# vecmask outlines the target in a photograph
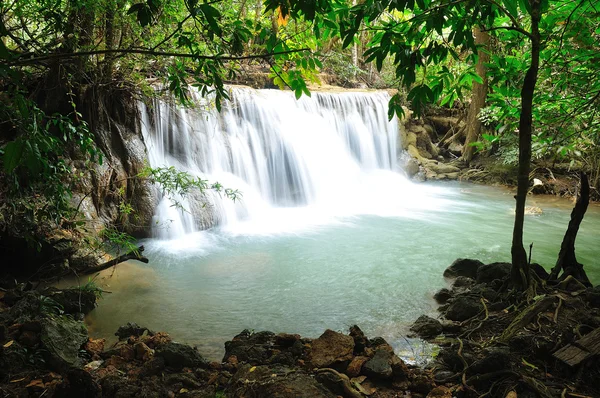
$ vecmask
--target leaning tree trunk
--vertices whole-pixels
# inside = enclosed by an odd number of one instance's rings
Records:
[[[557,280],[561,270],[564,270],[564,272],[559,280],[563,280],[569,276],[572,276],[587,286],[592,286],[583,268],[582,264],[578,263],[575,254],[575,241],[579,228],[589,204],[589,197],[590,189],[587,176],[581,172],[581,186],[579,196],[571,214],[571,218],[566,232],[562,242],[557,262],[550,275],[550,280]]]
[[[487,70],[486,64],[489,62],[489,34],[483,31],[478,27],[474,27],[473,32],[475,39],[475,43],[478,47],[477,54],[476,74],[480,76],[483,81],[481,84],[477,82],[473,82],[471,103],[468,111],[466,129],[466,138],[462,156],[464,161],[468,164],[472,159],[474,148],[471,144],[475,142],[479,137],[481,129],[481,123],[479,119],[480,110],[484,107],[488,89]]]
[[[521,111],[519,123],[519,160],[515,218],[511,250],[512,263],[511,278],[515,286],[524,290],[530,286],[530,272],[525,249],[523,245],[523,232],[525,204],[529,186],[529,179],[531,156],[532,124],[533,97],[537,80],[540,54],[540,39],[539,24],[541,17],[541,0],[531,0],[531,64],[526,74],[521,92]]]

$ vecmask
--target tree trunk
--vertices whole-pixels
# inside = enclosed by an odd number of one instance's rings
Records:
[[[108,50],[112,50],[114,47],[114,39],[115,35],[114,29],[116,2],[112,0],[108,1],[106,5],[107,9],[104,16],[105,20],[105,30],[104,34],[105,48]],[[104,64],[102,69],[103,80],[106,82],[110,82],[112,80],[112,76],[114,64],[115,54],[107,54],[104,60]]]
[[[475,147],[469,144],[476,142],[479,137],[481,129],[481,123],[479,119],[480,110],[484,107],[488,89],[487,69],[486,65],[489,61],[489,55],[488,51],[489,45],[489,33],[481,31],[480,27],[474,27],[473,32],[475,39],[475,44],[478,46],[477,55],[476,73],[482,78],[483,83],[473,82],[471,101],[468,113],[466,128],[466,138],[463,150],[463,159],[467,164],[471,161]]]
[[[511,277],[515,287],[525,290],[530,286],[530,272],[525,249],[523,245],[523,236],[524,214],[526,198],[528,192],[531,155],[532,125],[532,117],[533,97],[538,75],[540,52],[540,39],[539,24],[541,17],[541,0],[531,0],[531,64],[526,74],[521,93],[521,111],[519,123],[519,156],[518,179],[515,218],[511,250],[512,264]]]
[[[579,196],[571,214],[571,218],[566,232],[562,242],[557,262],[550,275],[550,280],[556,280],[561,270],[565,270],[560,279],[564,279],[570,275],[572,276],[587,286],[592,286],[583,268],[582,264],[578,263],[575,254],[575,241],[579,228],[589,204],[589,197],[590,189],[587,177],[584,173],[581,173],[581,186]]]

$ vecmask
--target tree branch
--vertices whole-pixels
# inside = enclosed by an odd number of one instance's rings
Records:
[[[271,56],[310,51],[312,51],[308,48],[303,48],[285,51],[243,56],[221,55],[202,55],[186,53],[155,51],[151,49],[118,49],[104,50],[86,51],[70,53],[58,53],[24,59],[19,59],[7,62],[0,62],[0,63],[10,67],[17,66],[23,66],[55,59],[80,57],[97,55],[118,54],[137,54],[149,56],[164,57],[174,57],[189,58],[209,60],[222,60],[229,61],[266,58]],[[24,58],[26,54],[19,57]]]

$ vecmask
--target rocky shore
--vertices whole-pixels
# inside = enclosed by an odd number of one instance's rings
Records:
[[[444,276],[453,281],[452,287],[438,292],[434,297],[441,304],[439,320],[421,315],[411,329],[415,334],[440,346],[439,354],[425,367],[406,365],[382,337],[367,338],[358,326],[352,326],[346,334],[328,329],[317,339],[304,338],[296,334],[243,331],[225,344],[225,354],[221,362],[209,362],[193,347],[173,341],[167,333],[153,331],[135,324],[123,325],[116,333],[120,341],[109,347],[104,340],[89,338],[82,317],[94,308],[97,292],[90,288],[35,290],[26,285],[0,290],[0,391],[4,397],[274,397],[447,397],[600,397],[600,363],[595,350],[600,348],[600,289],[586,287],[572,279],[551,287],[543,284],[535,296],[528,298],[504,288],[511,266],[504,263],[484,264],[476,260],[459,259],[446,269]],[[547,276],[542,266],[532,265],[543,282]],[[573,347],[583,351],[586,355],[570,355]]]

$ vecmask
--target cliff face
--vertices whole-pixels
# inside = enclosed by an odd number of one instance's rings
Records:
[[[157,203],[158,192],[151,184],[140,176],[147,164],[147,153],[141,130],[141,121],[136,99],[133,93],[123,90],[99,91],[91,88],[84,92],[81,107],[84,118],[89,122],[97,145],[104,155],[102,164],[96,163],[87,168],[81,160],[74,160],[74,166],[80,169],[84,174],[74,196],[74,205],[81,203],[80,209],[87,219],[93,220],[92,224],[97,231],[108,225],[113,225],[136,238],[149,237],[151,230],[152,216]]]
[[[55,276],[72,268],[76,269],[96,264],[103,260],[104,252],[95,239],[105,227],[110,226],[138,238],[150,236],[153,214],[159,193],[156,187],[140,176],[147,164],[147,153],[141,130],[141,121],[138,108],[138,100],[131,90],[83,86],[75,97],[65,90],[46,91],[43,96],[36,97],[36,104],[48,115],[59,113],[65,115],[72,111],[71,98],[75,100],[77,110],[88,123],[96,145],[103,155],[102,162],[90,162],[73,143],[61,153],[55,155],[65,160],[71,177],[66,181],[72,193],[71,205],[80,211],[74,216],[64,216],[55,220],[38,216],[34,213],[45,211],[43,194],[23,195],[16,199],[9,194],[8,183],[10,176],[0,173],[0,207],[2,211],[0,219],[0,257],[7,266],[1,267],[0,274],[12,276]],[[0,145],[16,138],[5,132],[0,132]]]

